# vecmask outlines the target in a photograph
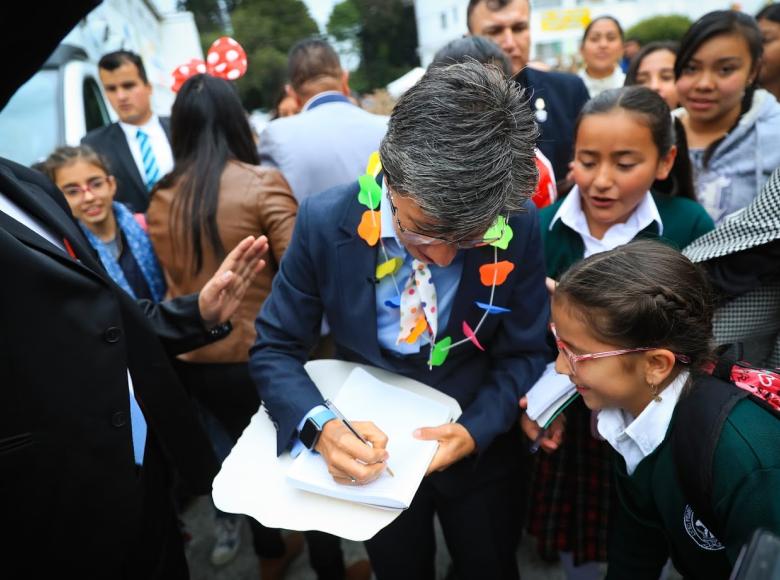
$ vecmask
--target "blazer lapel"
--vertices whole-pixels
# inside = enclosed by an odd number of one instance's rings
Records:
[[[115,122],[110,133],[111,145],[112,149],[117,152],[117,157],[123,166],[126,173],[133,179],[135,186],[139,191],[143,192],[148,199],[147,188],[139,171],[134,159],[124,132],[119,124]]]
[[[337,244],[338,271],[344,283],[340,290],[341,294],[341,306],[345,313],[354,313],[351,329],[354,336],[354,343],[360,346],[367,358],[379,359],[380,355],[377,338],[376,284],[375,277],[378,244],[371,248],[357,233],[357,227],[365,208],[355,200],[350,204],[340,225],[347,237]]]
[[[57,235],[67,239],[74,249],[79,261],[75,260],[29,228],[0,211],[0,226],[23,242],[69,265],[83,270],[107,283],[106,279],[102,276],[102,266],[94,256],[92,247],[86,242],[83,233],[70,216],[66,214],[48,194],[41,189],[31,192],[36,185],[28,182],[20,183],[13,174],[0,165],[0,191]]]
[[[171,141],[170,122],[170,117],[159,117],[159,121],[170,144]]]

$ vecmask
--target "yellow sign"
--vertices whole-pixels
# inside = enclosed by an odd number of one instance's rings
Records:
[[[585,28],[591,19],[589,8],[575,8],[571,9],[549,10],[542,12],[541,24],[542,30],[546,32],[579,29]]]

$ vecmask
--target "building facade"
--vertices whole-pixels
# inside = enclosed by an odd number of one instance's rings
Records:
[[[626,30],[640,21],[653,16],[677,14],[688,16],[693,21],[711,10],[737,8],[754,15],[764,4],[766,0],[747,0],[737,3],[719,0],[597,0],[532,0],[531,21],[532,46],[531,59],[542,61],[552,66],[568,65],[577,55],[584,28],[591,19],[603,15],[615,16]],[[431,61],[436,51],[449,41],[467,33],[466,12],[469,0],[414,0],[418,31],[419,53],[422,65],[427,66]]]

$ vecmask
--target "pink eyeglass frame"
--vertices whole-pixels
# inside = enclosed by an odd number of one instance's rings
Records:
[[[654,350],[659,347],[642,347],[623,349],[578,355],[572,353],[568,345],[559,338],[554,323],[550,323],[549,326],[559,350],[563,352],[569,362],[572,371],[576,371],[576,363],[582,361],[622,355],[632,353]],[[690,363],[690,359],[685,355],[674,353],[677,360],[684,364]]]

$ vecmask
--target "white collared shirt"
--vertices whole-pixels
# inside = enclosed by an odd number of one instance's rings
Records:
[[[598,413],[597,428],[600,434],[625,460],[627,472],[630,476],[642,460],[653,452],[664,441],[676,405],[690,373],[684,369],[660,394],[661,401],[652,400],[635,419],[623,409],[603,409]]]
[[[625,74],[619,65],[616,65],[612,73],[607,77],[599,79],[590,76],[585,68],[581,69],[578,74],[585,84],[591,98],[596,98],[602,91],[623,87],[625,80]]]
[[[137,132],[139,128],[149,136],[149,141],[160,171],[160,177],[164,176],[172,170],[174,165],[172,151],[169,141],[161,124],[158,116],[153,114],[150,120],[143,125],[132,125],[120,121],[119,124],[125,134],[127,141],[140,175],[142,176],[142,181],[146,182],[143,161],[139,144],[137,138]]]
[[[0,191],[0,211],[1,211],[27,227],[65,253],[66,251],[63,240],[59,239],[45,226],[36,218],[24,210],[4,194]]]
[[[591,235],[581,203],[581,195],[576,185],[565,198],[549,225],[550,231],[559,219],[581,236],[585,247],[584,257],[610,250],[627,243],[634,239],[637,234],[654,222],[658,224],[658,234],[663,235],[663,224],[656,205],[649,190],[625,223],[614,224],[605,233],[601,240]]]

